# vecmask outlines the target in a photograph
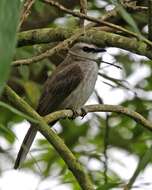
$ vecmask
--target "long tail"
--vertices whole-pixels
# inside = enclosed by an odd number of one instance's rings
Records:
[[[25,159],[33,142],[37,132],[37,129],[35,127],[31,126],[28,131],[26,135],[27,136],[25,136],[19,151],[15,162],[14,169],[15,169],[19,168],[21,164]]]

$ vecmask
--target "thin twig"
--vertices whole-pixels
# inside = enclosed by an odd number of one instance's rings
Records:
[[[25,4],[24,2],[23,10],[21,16],[20,22],[19,25],[19,29],[21,26],[25,21],[28,17],[29,16],[32,5],[34,4],[36,0],[26,0]]]
[[[112,63],[105,61],[104,61],[99,58],[98,60],[101,61],[101,62],[114,67],[118,68],[118,69],[122,70],[122,67],[118,65],[114,64],[116,63]]]
[[[103,101],[101,97],[97,91],[95,89],[95,93],[99,104],[103,104]]]
[[[127,81],[123,79],[117,79],[109,76],[103,73],[99,72],[98,71],[99,76],[100,76],[110,81],[111,81],[117,85],[117,87],[121,87],[125,89],[129,90],[134,93],[136,92],[133,92],[133,90],[125,85],[125,83],[129,85],[128,81]]]
[[[137,178],[143,169],[146,168],[146,167],[150,161],[151,159],[152,150],[152,146],[151,145],[148,149],[140,159],[137,166],[135,171],[134,172],[127,185],[126,184],[123,190],[131,190],[133,188],[133,184],[134,184]]]
[[[128,5],[130,4],[126,5],[126,8],[130,9],[134,11],[147,11],[148,9],[148,7],[142,6],[130,6]]]
[[[109,115],[110,114],[106,113],[106,121],[105,126],[104,141],[104,148],[103,152],[104,156],[104,162],[103,160],[104,170],[103,172],[104,176],[104,181],[106,185],[108,182],[107,174],[108,168],[108,157],[107,152],[108,146],[109,142],[108,144],[109,138],[109,128],[110,130],[109,121]],[[95,91],[98,101],[100,104],[103,104],[103,101],[101,97],[98,93],[99,92]]]
[[[98,19],[95,18],[90,16],[87,16],[81,13],[73,11],[59,4],[59,3],[52,0],[40,0],[43,2],[51,5],[56,7],[61,10],[76,17],[82,18],[96,23],[111,27],[115,29],[120,31],[125,32],[125,33],[135,37],[142,41],[143,41],[149,45],[152,46],[152,42],[147,39],[144,37],[140,35],[140,36],[137,34],[122,27],[108,22]]]
[[[142,6],[137,6],[136,4],[138,3],[135,1],[126,2],[128,1],[124,2],[126,1],[122,1],[122,4],[124,7],[125,8],[128,10],[139,11],[147,11],[148,9],[148,7]]]
[[[83,15],[87,15],[87,0],[80,0],[80,13],[85,14]],[[85,21],[82,17],[80,20],[80,27],[84,27],[84,21]]]
[[[105,127],[104,142],[104,149],[103,154],[104,152],[104,176],[105,184],[109,183],[108,182],[107,171],[108,173],[108,157],[107,153],[109,141],[109,132],[110,128],[109,123],[109,115],[110,114],[106,113],[106,122]]]

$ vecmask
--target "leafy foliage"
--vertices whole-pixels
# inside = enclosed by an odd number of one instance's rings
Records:
[[[20,5],[21,4],[20,0],[11,1],[7,0],[1,0],[0,3],[0,27],[1,25],[0,34],[0,55],[1,53],[0,60],[0,94],[6,80],[8,76],[9,71],[9,67],[11,63],[15,48],[16,40],[16,34],[18,22],[19,21]],[[12,21],[13,18],[13,23]]]
[[[106,190],[121,187],[126,183],[118,174],[119,172],[110,168],[105,160],[106,156],[106,152],[110,152],[113,147],[120,151],[124,151],[136,157],[140,160],[135,173],[129,185],[132,185],[138,176],[146,167],[152,161],[151,156],[151,133],[134,121],[127,117],[113,113],[111,113],[107,125],[105,115],[99,114],[91,114],[83,119],[70,120],[66,119],[60,121],[60,127],[58,123],[54,128],[67,145],[74,153],[88,171],[98,190]],[[152,92],[151,61],[143,57],[139,57],[131,52],[127,51],[118,50],[117,53],[109,53],[112,60],[122,66],[122,71],[118,72],[119,73],[122,86],[114,81],[103,79],[101,84],[101,90],[97,89],[99,96],[104,99],[102,89],[106,84],[109,91],[108,96],[111,100],[111,95],[115,91],[120,90],[124,95],[123,100],[118,101],[121,97],[117,97],[117,101],[121,105],[133,109],[149,120],[151,116],[151,90]],[[57,63],[61,61],[65,57],[59,56],[54,58],[54,61],[50,58],[41,61],[27,66],[12,67],[8,82],[15,90],[22,97],[31,105],[36,108],[44,83],[48,75],[51,75],[52,71]],[[14,51],[19,13],[20,1],[16,0],[11,1],[5,0],[0,0],[0,57],[0,91],[8,78],[9,68],[13,55]],[[23,169],[27,168],[31,170],[35,173],[41,173],[42,181],[55,173],[62,183],[66,183],[71,184],[71,188],[75,190],[80,189],[73,176],[66,167],[64,162],[45,139],[36,140],[38,149],[32,151],[32,156],[23,164]],[[69,28],[78,26],[78,20],[54,8],[37,1],[36,1],[32,8],[31,13],[27,20],[23,24],[20,30],[27,30],[31,29],[49,27],[53,28],[62,26]],[[144,29],[147,24],[147,16],[145,12],[131,11],[131,13],[119,2],[107,0],[100,1],[90,0],[88,6],[89,11],[98,15],[102,15],[106,14],[106,9],[113,6],[112,3],[116,6],[118,6],[119,12],[114,18],[108,20],[145,36],[148,36]],[[11,106],[5,96],[0,103],[0,137],[8,143],[11,149],[16,140],[14,129],[14,124],[19,123],[25,119],[33,122],[33,119]],[[16,48],[14,59],[28,58],[42,52],[46,49],[48,44],[36,45]],[[60,0],[60,2],[71,9],[80,8],[77,1],[70,0],[68,1]],[[116,71],[111,65],[107,70],[101,65],[101,72],[109,76],[109,77]],[[101,164],[99,168],[95,170],[88,166],[92,160]],[[137,1],[137,6],[146,6],[146,1]],[[138,73],[135,81],[131,78]],[[142,75],[143,68],[148,70]],[[107,126],[109,127],[108,136],[106,136],[107,130]],[[110,153],[107,159],[112,160]],[[11,154],[13,160],[16,156]],[[121,165],[118,157],[117,163]],[[3,155],[8,154],[4,150]],[[104,169],[107,164],[108,170]],[[96,102],[99,100],[94,96]],[[37,164],[41,169],[37,169]],[[117,79],[117,77],[114,73],[114,77]],[[108,143],[106,148],[105,142]]]

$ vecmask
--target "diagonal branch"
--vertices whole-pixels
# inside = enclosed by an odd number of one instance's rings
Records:
[[[52,0],[41,0],[41,1],[56,7],[61,10],[76,17],[82,18],[96,23],[110,27],[111,27],[115,29],[120,31],[125,32],[125,33],[135,37],[138,38],[138,39],[143,41],[149,45],[152,46],[152,42],[145,38],[146,37],[141,36],[120,26],[107,22],[100,19],[97,19],[93,17],[89,16],[86,15],[78,12],[75,12],[59,4],[59,3]]]
[[[13,91],[10,87],[6,86],[5,88],[5,92],[4,92],[10,102],[11,102],[17,107],[24,112],[38,121],[37,130],[39,130],[56,150],[67,165],[77,180],[77,181],[83,190],[92,190],[94,189],[89,177],[84,170],[82,166],[78,161],[73,154],[68,148],[65,144],[63,140],[49,127],[41,116],[29,105]]]
[[[152,148],[152,146],[150,146],[148,150],[147,149],[143,156],[142,155],[135,170],[132,176],[127,184],[127,186],[126,184],[123,190],[131,190],[133,185],[135,182],[137,178],[143,170],[144,170],[151,160]]]
[[[21,26],[25,21],[28,17],[30,13],[30,10],[32,6],[35,2],[37,0],[26,0],[26,3],[25,1],[24,5],[21,17],[19,25],[19,29]]]
[[[131,1],[125,0],[124,0],[120,3],[128,10],[139,11],[147,11],[148,9],[148,7],[142,6],[139,5],[138,7],[137,2],[136,0]]]
[[[62,140],[46,123],[50,123],[50,122],[58,120],[62,118],[68,117],[72,117],[73,115],[73,111],[71,110],[63,110],[54,112],[50,114],[49,114],[43,118],[21,98],[9,87],[7,85],[5,88],[5,95],[7,95],[9,101],[13,103],[17,107],[24,112],[38,121],[37,129],[40,131],[53,146],[57,151],[63,159],[76,178],[82,189],[86,190],[92,190],[94,189],[92,184],[88,176],[84,171],[81,165],[76,159],[72,153],[67,147]],[[80,116],[84,115],[84,110],[83,112],[84,109],[86,113],[91,112],[114,112],[123,114],[133,119],[144,127],[151,131],[152,131],[152,122],[149,121],[143,117],[143,116],[136,112],[122,106],[108,105],[96,104],[98,105],[89,105],[84,107],[83,110],[78,110],[77,113]]]

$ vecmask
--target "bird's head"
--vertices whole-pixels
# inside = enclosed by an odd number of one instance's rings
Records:
[[[79,42],[81,43],[78,43],[74,44],[72,48],[70,49],[69,54],[71,51],[71,55],[73,51],[73,55],[74,54],[83,58],[89,58],[93,59],[96,58],[99,53],[107,51],[103,48],[100,48],[92,44],[90,44]]]

